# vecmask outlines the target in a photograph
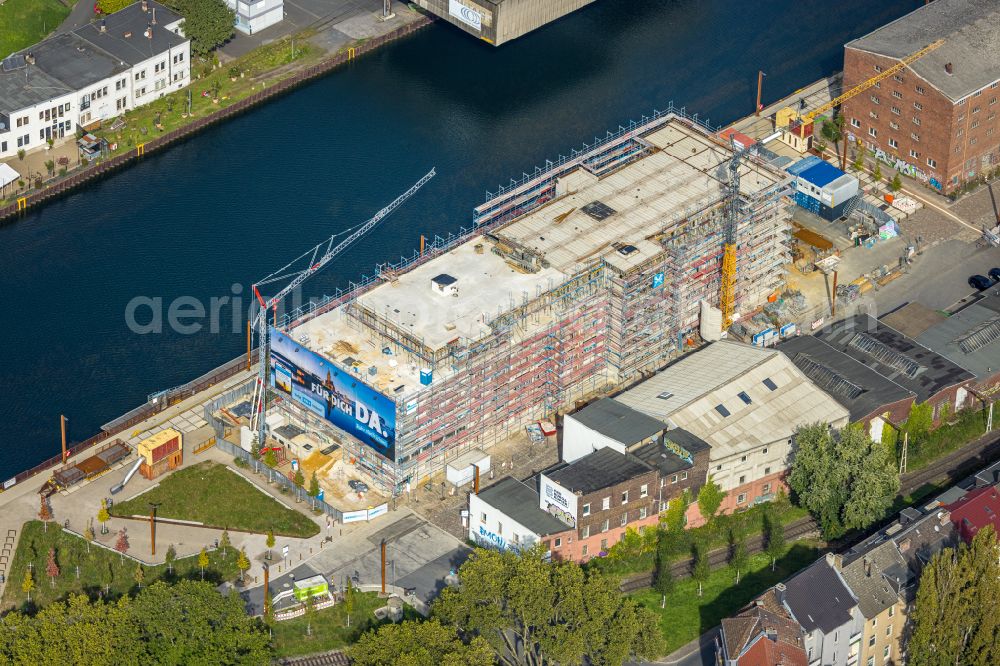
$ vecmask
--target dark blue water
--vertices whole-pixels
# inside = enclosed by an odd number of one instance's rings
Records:
[[[138,165],[0,229],[0,391],[0,479],[59,452],[59,413],[68,415],[71,441],[86,439],[104,423],[145,401],[149,393],[181,384],[242,352],[244,327],[227,322],[219,333],[136,335],[125,324],[125,306],[136,296],[161,297],[165,304],[187,294],[205,302],[266,275],[331,233],[361,222],[435,165],[439,175],[404,208],[309,284],[308,294],[321,294],[417,247],[420,234],[444,233],[469,224],[472,208],[501,182],[672,100],[719,124],[753,112],[757,69],[766,71],[764,101],[774,100],[840,67],[843,43],[916,8],[917,0],[845,0],[834,6],[826,1],[735,3],[724,0],[601,0],[566,19],[501,48],[488,47],[444,25],[436,25],[287,96],[147,159]]]

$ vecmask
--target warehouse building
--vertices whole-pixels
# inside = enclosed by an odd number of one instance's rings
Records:
[[[351,437],[341,440],[360,468],[390,493],[442,470],[451,458],[471,449],[485,450],[530,424],[571,408],[578,402],[655,370],[688,346],[685,341],[698,331],[700,302],[718,303],[726,196],[724,163],[733,155],[731,149],[697,123],[670,113],[499,194],[476,210],[477,229],[396,267],[381,267],[379,275],[343,296],[289,315],[290,329],[272,332],[272,387],[290,398],[284,407],[317,416],[308,423],[327,421]],[[753,157],[743,168],[740,193],[747,216],[740,221],[736,312],[753,311],[781,284],[787,255],[788,211],[780,204],[789,176]]]
[[[415,0],[416,4],[455,26],[476,37],[497,46],[526,34],[589,4],[595,0]]]
[[[945,43],[869,90],[846,101],[842,108],[850,138],[860,140],[878,159],[944,193],[952,192],[964,183],[1000,168],[1000,122],[998,118],[1000,90],[1000,3],[995,0],[937,0],[846,45],[843,84],[845,91],[898,63],[902,59],[941,38]]]

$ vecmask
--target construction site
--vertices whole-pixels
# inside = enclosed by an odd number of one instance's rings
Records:
[[[414,257],[394,266],[381,266],[376,277],[284,317],[270,337],[284,345],[276,363],[272,350],[269,383],[279,398],[281,417],[272,410],[267,424],[292,423],[310,432],[329,433],[317,445],[337,444],[341,455],[386,494],[398,494],[406,484],[425,481],[462,452],[489,448],[538,421],[551,418],[593,396],[647,376],[689,346],[700,344],[701,310],[719,305],[731,194],[729,169],[734,153],[729,144],[693,118],[673,109],[632,125],[499,191],[475,211],[475,228],[454,238],[436,240]],[[731,310],[736,318],[760,307],[782,284],[790,231],[786,196],[790,177],[753,154],[739,161],[737,234]],[[355,399],[354,415],[380,412],[379,427],[352,433],[350,427],[331,427],[330,409],[316,409],[315,402],[335,403],[350,391],[372,391],[372,396]],[[308,370],[284,357],[306,353],[319,357]],[[723,318],[716,316],[710,325],[718,336]]]

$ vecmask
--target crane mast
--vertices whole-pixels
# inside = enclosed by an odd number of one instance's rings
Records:
[[[279,270],[253,284],[252,289],[261,307],[254,320],[258,336],[258,372],[254,392],[251,428],[255,433],[258,450],[265,445],[266,438],[266,393],[268,374],[267,361],[269,340],[268,331],[268,311],[273,310],[276,316],[278,304],[290,293],[352,244],[371,230],[412,196],[437,174],[433,168],[405,192],[379,211],[366,222],[359,226],[349,235],[336,242],[345,232],[340,232],[313,247]],[[286,284],[274,295],[268,298],[262,295],[260,288],[265,285],[288,280]],[[304,260],[308,260],[305,268],[292,268]]]

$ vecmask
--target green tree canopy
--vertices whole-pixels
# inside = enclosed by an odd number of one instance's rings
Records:
[[[678,497],[669,501],[667,509],[662,516],[661,521],[665,528],[672,532],[681,532],[686,524],[686,512],[691,502],[691,494],[689,489],[685,489],[682,494]]]
[[[976,535],[969,547],[963,544],[957,549],[948,548],[935,555],[922,572],[914,609],[910,616],[914,630],[908,645],[909,662],[926,666],[951,666],[955,664],[970,666],[990,666],[1000,663],[1000,615],[996,610],[1000,605],[1000,550],[992,527],[987,527]]]
[[[468,637],[482,636],[502,662],[513,666],[545,663],[580,664],[585,658],[596,664],[618,666],[630,658],[653,658],[662,653],[662,640],[656,616],[630,599],[623,598],[615,580],[595,571],[586,572],[573,562],[545,562],[540,546],[521,554],[480,549],[459,569],[460,586],[446,588],[433,606],[434,617],[458,627]]]
[[[796,451],[788,483],[798,497],[798,502],[817,519],[826,538],[836,538],[849,529],[863,529],[885,515],[899,489],[899,478],[894,455],[885,444],[873,442],[859,426],[848,426],[836,434],[826,424],[818,423],[800,428],[796,435]]]
[[[235,13],[221,0],[171,0],[170,4],[184,17],[182,28],[185,35],[191,39],[191,51],[198,55],[206,55],[229,40],[234,34]]]
[[[119,11],[132,4],[136,0],[97,0],[96,4],[102,14],[110,14]]]
[[[715,483],[713,477],[709,476],[708,480],[699,491],[697,501],[700,513],[706,521],[711,522],[715,517],[726,495],[719,485]]]
[[[474,637],[467,646],[457,635],[455,628],[441,624],[437,619],[423,622],[409,621],[398,624],[389,624],[365,633],[349,651],[355,666],[493,666],[494,654],[488,643],[482,637]]]

